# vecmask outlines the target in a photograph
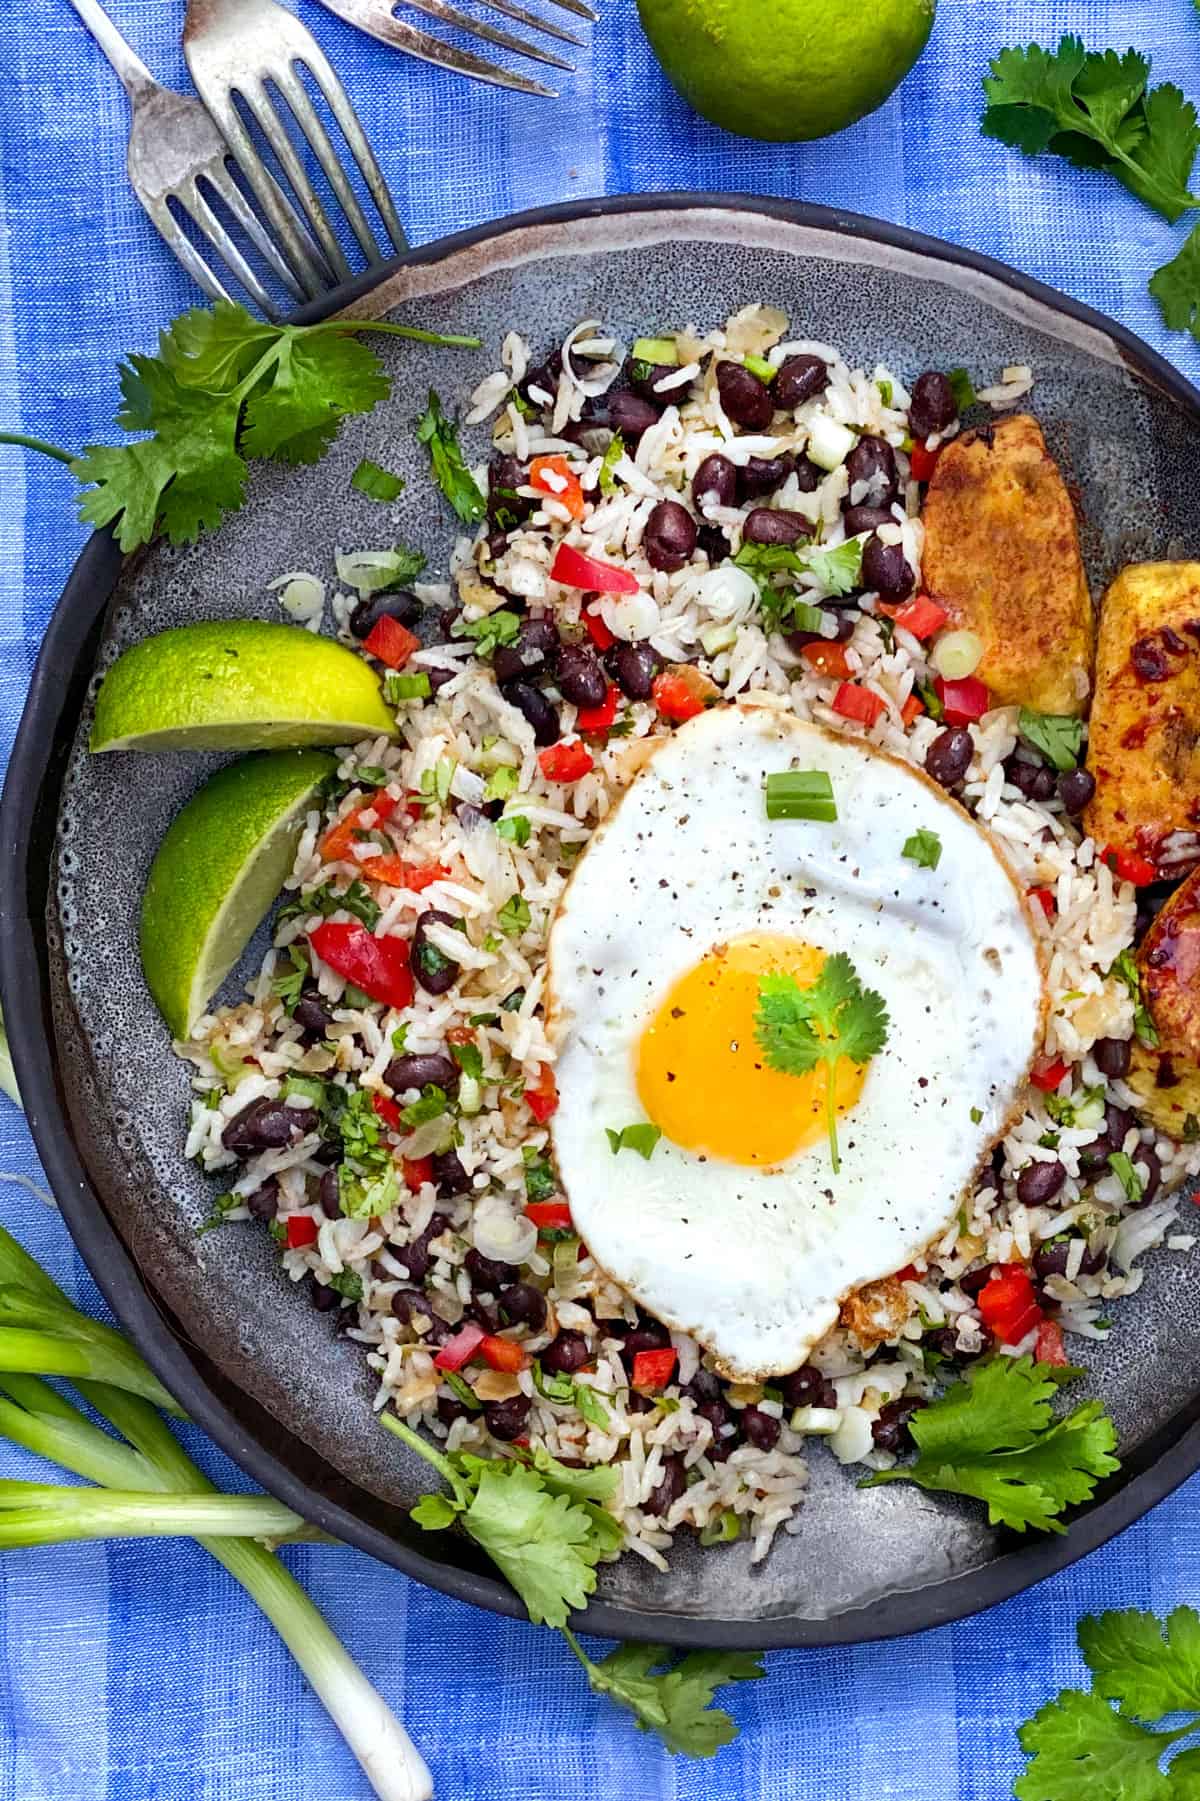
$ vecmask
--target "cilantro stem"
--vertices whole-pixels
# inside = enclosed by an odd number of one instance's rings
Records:
[[[332,331],[380,332],[435,346],[477,349],[482,347],[482,340],[475,336],[436,333],[418,328],[412,328],[384,321],[354,320],[335,320],[302,328],[311,334]]]
[[[399,1438],[415,1451],[438,1472],[460,1501],[465,1504],[463,1482],[448,1460],[415,1431],[396,1416],[385,1411],[379,1415],[379,1423]]]
[[[832,1162],[832,1170],[835,1175],[840,1173],[840,1162],[837,1132],[837,1114],[835,1084],[836,1062],[836,1053],[834,1059],[825,1061],[826,1079],[827,1120]]]
[[[18,433],[0,432],[0,444],[4,444],[29,449],[59,461],[69,466],[76,461],[76,453],[69,452],[38,438]]]

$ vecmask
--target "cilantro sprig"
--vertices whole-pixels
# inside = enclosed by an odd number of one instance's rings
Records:
[[[769,1068],[799,1077],[823,1065],[826,1072],[827,1123],[834,1174],[840,1172],[835,1084],[836,1065],[843,1056],[863,1067],[885,1044],[889,1023],[884,1000],[875,990],[864,989],[848,956],[837,953],[827,958],[817,979],[805,989],[789,974],[773,971],[759,979],[755,1025],[756,1037]]]
[[[913,1415],[909,1427],[919,1455],[915,1462],[872,1474],[860,1486],[868,1487],[895,1481],[910,1481],[925,1489],[969,1496],[987,1503],[989,1523],[1023,1531],[1030,1527],[1060,1533],[1065,1530],[1058,1518],[1065,1508],[1091,1499],[1096,1482],[1118,1470],[1115,1427],[1098,1401],[1084,1402],[1065,1416],[1055,1418],[1052,1405],[1060,1383],[1078,1376],[1078,1370],[1035,1364],[1031,1358],[997,1357],[976,1365],[940,1398]]]
[[[426,411],[417,423],[417,438],[428,450],[433,478],[461,521],[467,524],[477,523],[486,513],[486,501],[465,463],[459,443],[457,425],[445,416],[437,393],[430,389]]]
[[[116,421],[125,432],[150,434],[124,445],[87,445],[77,458],[58,453],[85,488],[78,505],[81,519],[98,527],[113,526],[122,551],[130,552],[162,531],[174,544],[189,543],[243,504],[248,460],[258,458],[297,464],[315,463],[326,453],[343,417],[368,412],[391,393],[391,378],[372,349],[357,334],[377,332],[444,346],[478,347],[479,339],[436,334],[380,321],[336,319],[309,326],[269,324],[229,300],[210,308],[191,308],[160,333],[157,356],[130,354],[119,370],[123,402]]]
[[[1186,1801],[1200,1792],[1200,1749],[1182,1752],[1163,1770],[1160,1763],[1167,1748],[1197,1731],[1197,1717],[1170,1730],[1156,1730],[1153,1724],[1180,1713],[1200,1714],[1200,1616],[1190,1607],[1178,1607],[1161,1624],[1153,1615],[1131,1609],[1085,1617],[1076,1629],[1080,1650],[1093,1678],[1092,1691],[1064,1690],[1019,1729],[1020,1745],[1031,1760],[1013,1789],[1018,1801]]]
[[[672,1651],[661,1645],[623,1644],[598,1664],[588,1657],[569,1628],[563,1628],[564,1637],[586,1671],[592,1692],[608,1696],[634,1713],[639,1729],[656,1733],[669,1751],[697,1758],[710,1757],[737,1736],[737,1725],[724,1710],[710,1707],[716,1689],[726,1684],[762,1678],[765,1674],[760,1656],[743,1652],[694,1651],[672,1665]]]

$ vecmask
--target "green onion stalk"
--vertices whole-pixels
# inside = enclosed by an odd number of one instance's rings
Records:
[[[0,1319],[34,1321],[34,1326],[0,1324],[0,1434],[95,1484],[95,1489],[0,1481],[0,1547],[94,1537],[185,1534],[194,1537],[239,1582],[276,1628],[335,1722],[381,1801],[430,1801],[433,1791],[429,1770],[407,1734],[291,1574],[257,1538],[292,1536],[304,1522],[267,1496],[222,1496],[193,1463],[150,1401],[162,1388],[137,1354],[119,1335],[78,1313],[34,1259],[0,1226]],[[85,1400],[121,1435],[122,1443],[94,1424],[31,1368],[40,1354],[40,1372],[69,1376]],[[21,1341],[4,1362],[3,1340]]]

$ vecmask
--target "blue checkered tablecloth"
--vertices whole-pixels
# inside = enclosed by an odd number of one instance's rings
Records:
[[[599,0],[604,15],[556,103],[509,97],[405,59],[298,0],[360,109],[415,242],[535,204],[600,193],[696,187],[801,197],[880,215],[989,252],[1100,308],[1148,337],[1192,377],[1200,376],[1200,346],[1162,331],[1145,280],[1182,237],[1113,185],[1048,158],[1030,163],[979,137],[979,77],[996,47],[1077,29],[1093,45],[1153,51],[1156,72],[1200,98],[1200,21],[1190,0],[943,0],[931,49],[885,109],[832,141],[798,148],[735,141],[691,115],[661,78],[638,28],[633,0]],[[585,1795],[657,1801],[1000,1801],[1021,1766],[1014,1726],[1080,1672],[1072,1627],[1087,1609],[1200,1601],[1200,1478],[1105,1550],[985,1617],[893,1644],[772,1656],[768,1680],[734,1696],[742,1736],[710,1765],[671,1760],[615,1710],[592,1700],[556,1637],[449,1602],[348,1550],[311,1547],[290,1554],[293,1567],[425,1751],[445,1801],[557,1801]],[[128,1543],[11,1553],[0,1559],[0,1801],[360,1801],[366,1783],[270,1628],[217,1567],[190,1543]],[[156,327],[195,299],[124,182],[125,97],[66,0],[28,0],[0,10],[0,423],[74,447],[112,432],[117,354],[151,344]],[[0,763],[8,753],[40,635],[84,535],[71,515],[68,477],[55,465],[0,448]],[[57,1216],[19,1180],[41,1181],[20,1113],[0,1097],[0,1215],[88,1309],[100,1301]],[[176,37],[183,8],[151,0],[111,0],[110,11],[157,75],[185,83]],[[198,1441],[191,1448],[219,1484],[245,1486],[226,1458]],[[0,1475],[37,1477],[46,1467],[0,1443]]]

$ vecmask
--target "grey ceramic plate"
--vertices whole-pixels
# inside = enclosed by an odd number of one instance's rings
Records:
[[[905,375],[962,362],[986,378],[1013,362],[1036,368],[1036,409],[1082,500],[1089,568],[1097,590],[1126,560],[1193,549],[1200,399],[1160,358],[1126,333],[995,264],[874,222],[786,204],[681,196],[593,203],[526,216],[424,248],[344,296],[358,313],[483,335],[489,348],[477,355],[380,341],[397,378],[391,405],[349,425],[318,468],[257,470],[246,507],[213,537],[183,552],[157,545],[122,568],[106,538],[87,548],[54,617],[33,684],[4,799],[0,973],[33,1131],[62,1206],[98,1281],[156,1369],[192,1412],[255,1478],[336,1534],[452,1593],[511,1612],[515,1598],[455,1536],[422,1537],[404,1515],[428,1474],[374,1424],[361,1355],[283,1279],[265,1234],[248,1223],[196,1238],[209,1188],[181,1157],[188,1082],[139,977],[134,923],[146,869],[167,822],[218,758],[86,756],[93,676],[138,637],[194,619],[275,614],[265,583],[289,568],[329,569],[333,547],[380,542],[387,517],[348,486],[357,460],[369,454],[410,477],[400,532],[443,568],[453,525],[425,479],[411,426],[429,386],[460,397],[492,366],[501,335],[513,324],[545,347],[581,316],[602,315],[623,333],[687,319],[707,326],[754,298],[780,304],[803,334],[837,342],[868,368],[881,359]],[[709,1553],[683,1542],[662,1577],[632,1557],[605,1571],[586,1623],[598,1632],[678,1641],[760,1645],[853,1641],[937,1624],[997,1600],[1100,1542],[1168,1491],[1200,1462],[1200,1332],[1187,1260],[1162,1251],[1107,1347],[1091,1347],[1089,1383],[1120,1423],[1125,1471],[1061,1539],[1021,1542],[990,1531],[976,1510],[895,1486],[866,1493],[820,1452],[798,1528],[753,1572],[744,1546]]]

